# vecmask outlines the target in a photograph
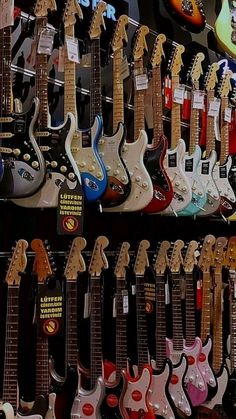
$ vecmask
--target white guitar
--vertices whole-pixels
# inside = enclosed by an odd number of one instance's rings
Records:
[[[171,125],[171,148],[167,150],[166,156],[164,161],[164,165],[168,176],[172,184],[174,193],[171,203],[161,214],[170,215],[176,214],[190,204],[192,197],[192,189],[183,168],[183,164],[186,150],[186,146],[184,141],[181,137],[181,132],[180,103],[176,103],[174,98],[175,96],[175,89],[179,89],[179,74],[182,64],[182,55],[185,49],[183,45],[176,45],[173,57],[171,64],[172,95]]]
[[[108,212],[131,211],[135,211],[142,210],[151,200],[153,196],[153,185],[149,174],[144,164],[144,154],[147,148],[148,139],[145,131],[144,106],[144,96],[145,90],[139,90],[135,89],[134,98],[134,137],[137,141],[131,142],[125,141],[122,151],[122,157],[131,177],[131,191],[124,203],[118,206],[111,208],[107,208],[104,210]],[[149,27],[142,25],[138,30],[136,40],[133,51],[135,76],[136,78],[144,73],[143,64],[143,58],[144,52],[147,48],[145,36],[149,33]]]

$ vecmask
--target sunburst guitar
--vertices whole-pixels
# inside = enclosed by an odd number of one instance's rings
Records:
[[[164,3],[168,11],[175,19],[179,24],[183,26],[190,31],[197,33],[202,31],[205,27],[206,20],[201,0],[165,0]]]

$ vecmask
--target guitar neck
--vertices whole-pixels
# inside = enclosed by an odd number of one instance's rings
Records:
[[[174,93],[175,89],[179,87],[179,76],[172,76],[172,99],[171,120],[171,149],[173,149],[177,147],[178,142],[181,137],[181,118],[180,113],[181,105],[175,102],[174,101]]]
[[[149,359],[148,358],[148,350],[147,331],[147,327],[145,307],[146,303],[145,304],[144,281],[144,277],[137,274],[136,279],[136,304],[137,326],[137,345],[138,363],[138,367],[139,375],[142,371],[143,365],[148,363]]]
[[[42,130],[47,130],[49,124],[48,105],[48,58],[47,54],[42,54],[36,53],[35,67],[36,75],[35,81],[36,87],[36,97],[39,97],[40,105],[38,121],[39,130],[44,131]],[[47,22],[47,17],[41,17],[36,19],[37,41],[37,46],[39,40],[40,34],[43,29],[46,28]]]
[[[223,361],[223,342],[222,319],[222,276],[221,272],[215,272],[214,277],[215,281],[214,294],[213,320],[213,346],[212,365],[214,372],[218,373],[221,368]]]
[[[76,281],[67,281],[67,294],[66,317],[66,356],[67,364],[72,365],[70,366],[76,367],[77,365],[78,354],[77,341],[77,285]]]
[[[155,358],[157,369],[161,369],[166,358],[166,325],[165,302],[165,274],[157,274],[156,277],[156,329],[155,333],[156,341],[156,354]]]
[[[231,372],[233,372],[236,368],[236,330],[235,326],[236,312],[236,308],[235,287],[235,272],[229,274],[232,275],[234,276],[230,282],[230,360]]]
[[[101,293],[100,276],[98,277],[91,277],[91,303],[90,326],[90,381],[91,389],[95,388],[97,378],[103,375],[102,366],[102,342],[101,319]]]
[[[144,102],[145,90],[139,90],[135,89],[134,94],[134,139],[137,139],[139,135],[140,131],[140,130],[145,129],[145,121],[144,106]],[[142,59],[135,61],[134,66],[135,76],[143,74],[144,71],[143,66],[143,59]]]
[[[96,115],[102,116],[102,107],[101,84],[101,75],[100,52],[100,38],[96,38],[91,40],[91,73],[90,90],[91,94],[90,103],[90,120],[91,126]]]
[[[195,84],[196,87],[192,91],[191,110],[190,125],[190,132],[189,151],[189,155],[193,153],[194,152],[196,147],[199,143],[199,109],[197,109],[193,108],[193,104],[194,92],[196,90],[198,90],[199,86],[198,87],[199,83]]]
[[[182,314],[181,299],[180,282],[181,278],[179,273],[172,273],[172,279],[173,283],[172,292],[172,310],[173,332],[173,346],[174,350],[179,351],[183,351],[183,333]]]
[[[3,388],[3,400],[9,402],[12,406],[15,413],[17,409],[17,390],[18,392],[17,385],[18,355],[18,326],[19,294],[19,287],[9,285],[8,288],[7,306],[6,327],[6,333],[5,354],[4,365]]]
[[[202,300],[201,321],[201,338],[202,342],[205,342],[210,333],[210,322],[211,308],[210,310],[211,304],[211,277],[210,272],[203,272],[202,287]]]
[[[113,63],[113,132],[115,132],[117,128],[119,122],[123,122],[124,124],[124,100],[123,81],[121,77],[121,69],[123,57],[123,49],[120,49],[114,52]]]
[[[126,326],[127,316],[124,312],[123,297],[124,299],[123,293],[125,289],[125,278],[121,278],[117,281],[116,298],[116,370],[118,375],[122,368],[126,368],[127,364],[127,328]]]
[[[161,67],[162,66],[158,65],[152,69],[152,78],[153,100],[153,145],[155,148],[158,144],[160,139],[164,132],[163,125],[163,121],[162,117],[163,113],[162,104],[162,90],[161,71]]]
[[[206,142],[206,156],[208,159],[212,151],[216,150],[215,149],[215,140],[214,121],[214,117],[210,116],[207,115],[207,123]],[[214,100],[214,90],[209,90],[207,93],[207,112],[209,111],[210,103],[211,100]]]
[[[220,163],[222,166],[225,162],[228,156],[229,152],[229,125],[227,121],[225,121],[225,111],[228,106],[228,97],[223,97],[221,100],[221,134],[220,153]]]
[[[186,313],[185,320],[186,318],[185,325],[185,337],[186,345],[189,346],[193,345],[196,335],[195,314],[195,301],[194,297],[193,278],[193,274],[191,273],[186,273],[185,280],[185,301]]]
[[[75,84],[76,70],[75,64],[74,62],[69,60],[68,57],[67,53],[65,53],[64,62],[64,93],[65,91],[64,98],[64,118],[65,120],[68,112],[72,112],[74,115],[77,122],[77,117],[76,94],[76,88]],[[74,26],[70,26],[65,28],[65,36],[69,36],[74,38]]]
[[[0,30],[0,58],[1,62],[0,81],[1,104],[0,111],[0,116],[3,117],[9,115],[12,111],[12,94],[11,71],[11,32],[12,30],[10,26]]]

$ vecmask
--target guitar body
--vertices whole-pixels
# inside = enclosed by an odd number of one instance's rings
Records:
[[[209,336],[202,348],[201,352],[198,358],[198,367],[204,379],[205,383],[212,387],[216,387],[217,382],[213,371],[209,363],[209,355],[211,351],[212,345],[212,340]]]
[[[42,188],[35,194],[28,198],[18,199],[12,201],[16,204],[25,207],[40,208],[57,207],[58,203],[58,195],[62,184],[65,180],[68,186],[72,190],[76,187],[80,178],[80,174],[71,152],[71,143],[75,128],[75,119],[73,114],[69,113],[67,119],[64,124],[56,128],[48,128],[48,136],[45,136],[49,150],[44,152],[45,161],[49,162],[47,169],[46,181]],[[66,168],[66,173],[62,172],[59,168]],[[73,180],[70,180],[70,173],[74,176]]]
[[[172,215],[182,210],[190,204],[192,197],[192,191],[189,183],[185,173],[184,172],[182,163],[185,155],[185,150],[186,148],[184,140],[180,139],[176,148],[172,150],[168,149],[164,161],[164,165],[168,176],[172,184],[173,190],[173,198],[170,205],[161,213],[167,215]]]
[[[170,181],[164,168],[164,160],[168,144],[167,139],[164,135],[161,136],[158,144],[156,148],[154,149],[147,150],[144,157],[145,165],[151,178],[153,185],[154,192],[153,197],[151,201],[143,210],[143,212],[148,213],[153,213],[162,211],[168,207],[172,200],[173,196],[173,190],[172,185]]]
[[[218,386],[216,395],[209,401],[208,401],[203,405],[209,409],[215,409],[216,406],[221,406],[222,404],[223,397],[225,393],[228,381],[229,375],[227,368],[224,366],[223,365],[219,373],[219,374],[216,375],[217,383]]]
[[[192,411],[189,399],[184,387],[184,382],[187,371],[188,364],[187,363],[187,357],[183,353],[181,354],[173,351],[173,345],[171,339],[166,339],[167,355],[171,361],[173,366],[173,370],[169,385],[169,391],[173,401],[176,407],[182,412],[188,416],[191,416]]]
[[[183,167],[191,187],[192,191],[192,198],[190,204],[183,210],[178,213],[178,215],[185,216],[192,216],[196,214],[205,206],[207,199],[206,192],[199,176],[197,170],[201,157],[201,150],[199,146],[196,146],[194,153],[191,155],[186,154],[184,158]]]
[[[121,204],[125,201],[129,194],[131,189],[131,181],[129,173],[121,157],[121,149],[125,141],[126,131],[125,127],[123,123],[119,123],[118,128],[115,134],[111,136],[102,136],[99,142],[99,153],[102,159],[107,171],[108,179],[108,185],[106,190],[102,197],[102,203],[104,207],[109,207],[115,206]]]
[[[236,371],[234,370],[232,374],[229,377],[226,390],[224,395],[223,398],[223,404],[224,410],[229,418],[233,418],[236,417]]]
[[[223,165],[216,164],[213,171],[213,177],[214,179],[220,194],[220,206],[218,212],[226,217],[228,217],[234,213],[235,209],[235,205],[236,201],[235,194],[229,181],[229,174],[232,164],[232,160],[231,156],[228,156],[227,162]]]
[[[48,411],[47,411],[45,419],[56,419],[55,413],[55,409],[56,395],[55,393],[50,393],[49,396],[49,402]]]
[[[175,19],[189,31],[198,33],[204,29],[206,20],[205,21],[205,16],[203,11],[201,2],[197,0],[189,0],[185,1],[181,0],[165,0],[164,2],[168,12],[172,14]]]
[[[230,8],[228,0],[222,0],[222,5],[221,10],[216,20],[215,25],[215,33],[217,40],[222,48],[226,52],[233,57],[236,57],[236,43],[232,41],[233,33],[234,29],[231,25],[231,21],[232,17]]]
[[[175,419],[175,414],[172,407],[172,403],[173,403],[168,390],[170,380],[172,372],[172,365],[170,360],[166,360],[162,370],[158,372],[154,369],[153,373],[152,378],[151,386],[149,392],[149,401],[155,415],[159,415],[165,419]],[[154,368],[154,361],[153,366]]]
[[[9,122],[3,123],[1,124],[2,128],[2,146],[9,148],[13,151],[9,154],[5,154],[4,163],[4,173],[3,173],[0,165],[0,177],[3,175],[0,185],[0,198],[9,198],[26,197],[34,194],[41,186],[45,179],[46,170],[43,156],[37,143],[34,136],[34,128],[37,118],[39,110],[39,103],[38,99],[34,99],[30,108],[26,113],[14,113],[9,116]]]
[[[81,377],[79,372],[79,377],[78,390],[74,400],[73,405],[71,411],[71,419],[75,419],[88,417],[92,419],[103,419],[100,412],[100,408],[105,395],[105,385],[102,377],[98,377],[96,386],[93,390],[89,391],[83,389],[80,385],[80,381]]]
[[[131,143],[125,142],[122,152],[122,157],[130,175],[131,179],[131,190],[129,195],[124,203],[118,206],[111,208],[104,208],[104,211],[108,212],[131,211],[137,211],[141,210],[148,205],[151,200],[153,196],[153,188],[152,184],[151,179],[146,168],[144,164],[144,154],[146,150],[147,146],[147,135],[144,130],[140,130],[140,133],[138,138],[135,142]]]
[[[142,371],[141,375],[134,378],[129,375],[128,376],[127,388],[124,397],[123,401],[123,405],[127,412],[129,418],[135,419],[139,419],[143,418],[148,419],[155,419],[155,416],[151,408],[149,401],[149,390],[151,385],[152,375],[152,369],[150,365],[145,365]]]
[[[48,398],[43,395],[41,395],[36,398],[32,408],[28,411],[24,411],[22,412],[19,410],[16,415],[16,419],[22,419],[26,417],[29,419],[45,419],[49,408],[49,403]]]
[[[74,135],[72,142],[72,150],[73,156],[79,168],[82,180],[83,188],[86,200],[89,202],[93,202],[101,198],[107,187],[107,175],[104,164],[98,152],[98,144],[102,134],[102,120],[100,116],[96,116],[93,124],[90,129],[81,130],[77,130]]]
[[[105,397],[103,401],[100,409],[101,413],[101,417],[104,419],[128,419],[129,417],[126,411],[123,406],[123,400],[125,392],[127,388],[127,384],[128,376],[126,370],[121,370],[121,376],[118,382],[110,383],[106,382],[105,393]]]
[[[15,418],[14,411],[14,410],[11,404],[7,402],[6,403],[2,403],[1,401],[0,406],[0,412],[3,412],[4,416],[5,414],[5,419],[13,419]]]
[[[209,159],[201,160],[198,169],[198,173],[201,178],[204,187],[207,193],[207,201],[204,207],[204,211],[200,211],[197,216],[207,216],[215,213],[219,209],[220,203],[220,197],[218,189],[213,178],[213,170],[216,162],[217,156],[215,151],[212,151]]]

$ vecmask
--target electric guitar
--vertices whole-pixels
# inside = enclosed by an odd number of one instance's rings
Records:
[[[115,32],[112,43],[113,57],[113,129],[114,135],[110,136],[103,136],[99,142],[99,151],[107,170],[108,178],[108,186],[102,198],[102,205],[105,207],[115,206],[123,203],[127,198],[131,190],[131,180],[130,175],[121,156],[124,143],[126,136],[126,129],[124,125],[124,91],[121,73],[123,57],[123,51],[124,43],[128,42],[126,27],[128,24],[128,16],[122,14],[118,19]]]
[[[98,142],[102,133],[102,121],[100,116],[94,115],[91,121],[91,128],[80,130],[78,128],[79,121],[78,121],[76,101],[76,64],[68,59],[68,55],[65,53],[64,62],[64,118],[69,111],[75,116],[76,122],[76,130],[73,136],[71,147],[72,153],[81,174],[83,188],[87,202],[92,202],[97,200],[101,197],[105,190],[107,185],[107,177],[105,168],[98,152]],[[65,44],[68,37],[74,39],[74,29],[76,22],[75,13],[81,20],[83,16],[81,8],[77,1],[73,0],[68,0],[65,9],[63,18],[65,31]],[[94,29],[100,34],[100,27],[97,20],[104,7],[101,4],[94,13],[93,21]],[[97,70],[97,82],[96,89],[99,89],[100,74]]]
[[[207,101],[207,122],[206,145],[205,158],[201,160],[198,173],[207,192],[207,201],[204,207],[205,208],[196,215],[201,216],[207,216],[215,213],[218,209],[220,205],[220,195],[216,184],[213,177],[213,171],[217,158],[215,147],[214,117],[209,115],[210,103],[215,99],[214,93],[214,89],[217,81],[217,77],[216,73],[219,68],[219,63],[213,63],[210,67],[209,72],[206,79]]]
[[[173,189],[170,181],[164,168],[164,164],[163,163],[168,144],[167,138],[164,136],[163,121],[162,117],[163,113],[162,104],[162,90],[161,67],[162,56],[164,56],[163,45],[166,40],[165,34],[159,34],[156,39],[151,58],[152,70],[152,82],[153,104],[153,140],[151,145],[148,145],[148,148],[145,154],[145,165],[151,177],[154,191],[153,197],[151,201],[143,210],[143,212],[151,213],[160,212],[169,206],[173,197]]]
[[[169,385],[174,369],[170,360],[166,356],[166,336],[165,293],[165,284],[166,280],[165,276],[168,265],[169,264],[167,252],[170,247],[170,243],[167,241],[163,241],[160,245],[154,266],[155,276],[156,300],[156,326],[155,330],[156,346],[155,360],[152,361],[152,366],[153,370],[151,386],[149,392],[149,400],[155,414],[155,415],[159,415],[165,419],[175,419],[175,408],[169,392]]]
[[[204,30],[205,26],[206,20],[203,8],[202,1],[200,0],[165,0],[164,3],[166,7],[168,12],[174,17],[179,24],[184,26],[188,30],[192,32],[198,33]]]
[[[137,327],[137,359],[138,357],[137,370],[133,372],[135,376],[133,379],[128,373],[128,380],[127,389],[125,393],[123,404],[128,414],[129,418],[134,419],[154,419],[155,415],[151,406],[149,399],[149,390],[151,385],[152,375],[152,369],[148,362],[147,328],[146,321],[145,305],[144,282],[144,277],[145,269],[149,264],[147,253],[147,250],[151,244],[146,240],[142,240],[139,245],[134,266],[134,271],[136,278],[136,305]]]
[[[221,123],[220,128],[220,135],[221,139],[220,144],[220,156],[219,161],[215,166],[213,172],[213,176],[218,189],[220,194],[220,206],[217,212],[225,217],[227,217],[233,214],[235,209],[235,205],[236,199],[235,194],[230,184],[229,179],[229,174],[232,164],[232,158],[229,154],[229,123],[225,119],[225,113],[229,105],[228,95],[231,89],[230,79],[233,73],[229,70],[224,74],[219,90],[219,95],[221,99],[220,119]]]
[[[201,64],[204,59],[204,54],[200,52],[195,57],[189,75],[192,83],[191,100],[190,134],[189,147],[188,153],[186,153],[183,163],[183,167],[188,178],[192,191],[192,198],[190,203],[185,209],[178,213],[178,215],[191,216],[196,214],[203,208],[206,203],[207,197],[206,192],[197,171],[198,167],[201,157],[201,149],[199,145],[199,109],[194,108],[194,97],[199,91],[199,79],[202,73],[202,68]]]
[[[36,76],[36,94],[40,101],[40,105],[39,116],[35,133],[40,148],[43,153],[47,169],[46,181],[42,188],[35,194],[29,198],[14,200],[15,203],[21,206],[37,208],[50,207],[57,207],[58,203],[58,196],[61,186],[65,183],[69,189],[74,190],[77,185],[81,183],[80,174],[71,152],[71,143],[75,128],[75,119],[73,114],[69,113],[64,124],[56,128],[50,126],[50,116],[48,110],[48,95],[47,64],[48,56],[44,53],[37,53],[35,66]],[[53,10],[57,8],[54,0],[42,1],[44,0],[37,0],[34,12],[36,19],[36,41],[39,46],[40,38],[47,28],[47,19],[48,9]]]
[[[12,31],[11,26],[0,29],[0,63],[1,67],[0,82],[0,89],[2,100],[0,114],[0,134],[1,144],[0,151],[3,157],[0,158],[0,198],[13,198],[30,196],[38,190],[44,182],[46,170],[43,157],[35,138],[34,130],[39,111],[39,102],[38,97],[34,99],[28,111],[24,112],[20,109],[13,110],[11,73],[11,35]]]
[[[200,369],[198,360],[202,351],[202,340],[196,335],[195,306],[194,291],[193,280],[194,282],[193,274],[195,266],[197,266],[197,260],[195,254],[198,248],[198,243],[193,240],[188,245],[183,264],[185,275],[185,337],[184,348],[190,350],[194,356],[189,356],[188,360],[193,366],[191,379],[187,385],[187,390],[193,406],[198,406],[207,400],[208,392],[207,382],[204,381],[204,376]],[[204,383],[204,387],[202,387],[202,383]]]
[[[177,213],[187,207],[191,201],[192,197],[192,190],[186,174],[184,172],[182,163],[185,155],[186,146],[184,141],[181,137],[180,108],[180,104],[175,102],[174,97],[175,89],[179,89],[179,75],[182,64],[182,55],[185,49],[183,45],[176,45],[170,67],[171,73],[172,93],[173,101],[172,99],[171,120],[171,147],[167,151],[164,162],[164,166],[171,181],[174,193],[170,205],[161,213],[167,215],[172,215]]]
[[[145,91],[143,88],[140,90],[135,89],[134,94],[134,138],[137,139],[133,142],[125,141],[122,151],[122,157],[125,163],[131,177],[131,191],[124,203],[115,207],[106,209],[107,212],[130,211],[136,211],[141,210],[147,206],[153,197],[153,185],[149,174],[144,164],[144,154],[147,148],[148,139],[145,131],[144,104],[144,99]],[[135,44],[133,49],[134,63],[134,73],[136,78],[144,74],[143,59],[144,51],[147,50],[147,46],[145,37],[149,32],[149,28],[143,24],[137,31],[136,35]]]
[[[90,313],[90,390],[85,390],[81,385],[81,374],[78,370],[78,387],[71,411],[71,415],[74,419],[88,416],[92,419],[102,419],[100,408],[105,396],[105,382],[103,376],[102,349],[101,313],[101,290],[100,279],[102,270],[108,268],[108,263],[104,251],[108,244],[108,239],[104,236],[100,236],[96,239],[89,267],[90,281],[90,292],[91,296]]]
[[[183,385],[183,383],[187,384],[191,379],[192,375],[195,380],[195,372],[191,370],[191,364],[189,361],[189,356],[193,356],[189,352],[186,354],[183,341],[183,332],[181,306],[181,294],[180,289],[182,258],[181,250],[184,246],[184,242],[181,240],[177,240],[174,244],[172,251],[170,262],[170,268],[172,284],[171,296],[172,310],[173,337],[171,341],[168,337],[166,340],[166,352],[174,367],[174,371],[170,380],[169,389],[171,396],[176,407],[183,413],[188,416],[191,416],[192,410],[190,399]],[[168,280],[168,286],[170,285]]]
[[[216,20],[215,25],[215,32],[216,38],[223,50],[233,57],[236,57],[236,32],[235,28],[236,22],[236,11],[235,4],[233,0],[222,0],[221,10]]]

